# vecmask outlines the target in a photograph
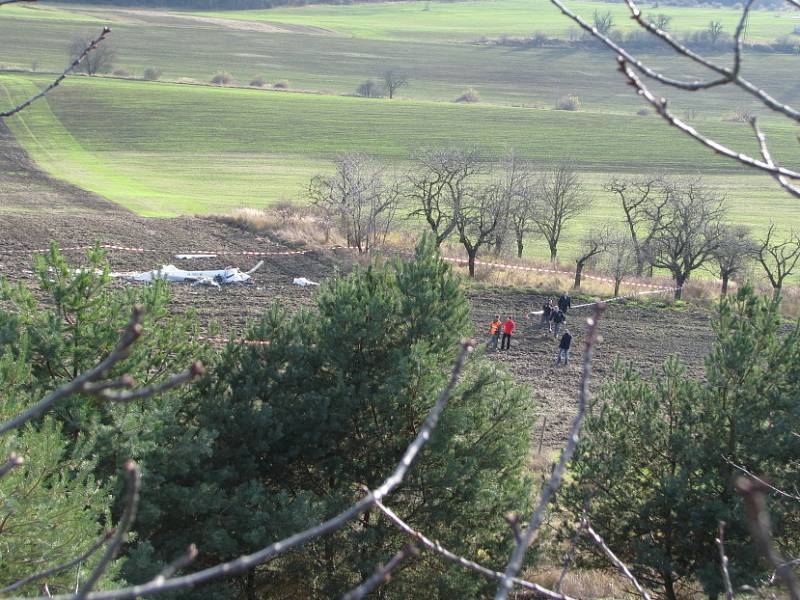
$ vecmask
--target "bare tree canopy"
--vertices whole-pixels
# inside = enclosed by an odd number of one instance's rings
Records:
[[[503,183],[508,203],[508,211],[505,229],[513,232],[516,243],[517,257],[522,258],[525,240],[534,225],[532,218],[537,198],[536,178],[530,163],[522,160],[512,151],[501,166],[503,170]]]
[[[682,287],[693,272],[702,267],[712,258],[719,247],[722,234],[722,220],[726,214],[723,197],[719,196],[699,180],[688,180],[677,184],[664,208],[662,225],[648,247],[648,251],[652,265],[669,271],[676,285],[675,298],[680,300],[682,293]]]
[[[623,210],[636,260],[636,276],[642,276],[647,265],[646,250],[662,226],[663,214],[674,185],[661,174],[649,174],[630,178],[614,177],[603,185],[603,189],[617,196]]]
[[[726,225],[721,228],[721,234],[718,247],[714,254],[714,259],[717,265],[722,283],[721,292],[722,297],[727,294],[730,279],[741,273],[757,249],[756,244],[750,236],[749,228],[745,226],[736,226]]]
[[[383,79],[384,88],[390,100],[393,99],[394,95],[399,88],[409,85],[408,77],[405,73],[394,69],[389,69],[384,72],[382,77]]]
[[[755,0],[746,0],[743,4],[741,17],[733,35],[733,64],[729,67],[704,56],[693,50],[666,31],[664,22],[647,20],[635,0],[625,0],[632,18],[642,29],[668,46],[678,55],[700,66],[710,74],[709,79],[684,79],[676,78],[647,64],[612,38],[608,31],[597,25],[597,13],[593,24],[575,13],[561,0],[550,0],[564,15],[573,21],[585,31],[614,52],[624,79],[667,123],[710,150],[775,178],[780,186],[794,196],[800,198],[800,171],[784,167],[772,157],[766,137],[753,116],[750,120],[755,138],[759,146],[760,156],[756,157],[728,146],[702,133],[669,111],[667,99],[653,93],[647,86],[643,78],[647,78],[665,86],[680,90],[695,92],[725,86],[736,87],[753,97],[765,107],[795,123],[800,122],[800,110],[778,100],[764,89],[756,85],[742,75],[743,51],[742,38]],[[704,33],[713,49],[723,37],[721,22],[712,20]],[[799,0],[788,0],[795,8],[800,8]]]
[[[322,212],[328,223],[336,223],[347,238],[348,245],[357,248],[360,253],[366,253],[384,243],[396,213],[400,195],[398,184],[387,176],[386,167],[380,163],[362,154],[346,154],[336,159],[334,175],[314,177],[311,181],[308,194],[312,201]]]
[[[360,84],[356,89],[356,95],[368,98],[378,98],[382,96],[380,86],[374,79],[368,79]]]
[[[609,237],[605,252],[602,261],[604,269],[610,274],[614,281],[614,290],[613,295],[618,296],[620,292],[620,286],[625,277],[636,274],[638,269],[638,255],[629,236],[622,232],[611,232]]]
[[[436,245],[440,246],[450,235],[456,227],[458,215],[467,196],[476,184],[474,178],[485,172],[479,152],[474,148],[449,148],[422,151],[412,158],[413,164],[406,178],[406,193],[414,208],[409,216],[422,216],[433,233]]]
[[[68,48],[69,59],[71,63],[79,62],[75,70],[81,70],[91,76],[100,73],[105,73],[110,72],[113,66],[113,62],[116,58],[116,50],[107,42],[100,45],[89,35],[84,35],[73,38]],[[84,54],[86,49],[93,47],[93,52]],[[82,55],[83,59],[78,61]]]
[[[775,241],[775,226],[773,222],[769,227],[766,237],[759,242],[756,251],[756,258],[766,274],[772,286],[775,296],[779,295],[786,278],[793,274],[800,260],[800,236],[792,232],[787,240],[781,242]]]
[[[567,223],[583,213],[591,206],[591,199],[584,191],[581,179],[572,163],[563,162],[546,171],[542,176],[537,187],[539,199],[532,212],[531,219],[537,228],[547,241],[550,251],[550,260],[555,261],[557,256],[558,244]]]

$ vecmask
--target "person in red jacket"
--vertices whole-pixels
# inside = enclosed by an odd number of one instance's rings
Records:
[[[503,331],[501,345],[501,350],[510,349],[511,340],[512,334],[515,328],[515,323],[510,315],[503,324]]]

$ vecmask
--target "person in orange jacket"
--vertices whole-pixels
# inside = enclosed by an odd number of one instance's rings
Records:
[[[511,349],[510,348],[512,334],[515,328],[515,323],[510,315],[503,324],[502,328],[503,334],[502,332],[501,350]]]
[[[498,346],[498,342],[500,338],[501,332],[501,328],[502,324],[499,315],[496,315],[495,319],[490,324],[489,330],[490,336],[489,340],[487,343],[487,349],[490,348],[496,352]]]

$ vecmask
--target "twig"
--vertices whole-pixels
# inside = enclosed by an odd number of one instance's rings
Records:
[[[24,2],[35,2],[38,0],[4,0],[0,1],[0,6],[2,6],[8,4]]]
[[[693,127],[685,123],[670,112],[667,107],[667,101],[663,99],[657,99],[643,83],[639,77],[633,72],[624,58],[619,58],[620,71],[626,76],[628,81],[637,91],[656,111],[666,122],[682,131],[692,138],[719,154],[736,160],[746,165],[769,173],[774,176],[780,175],[794,179],[800,179],[800,173],[775,165],[771,165],[764,161],[756,159],[746,154],[737,152],[718,142],[701,134]]]
[[[800,501],[800,496],[788,493],[780,489],[773,486],[763,479],[757,476],[742,466],[735,463],[728,458],[723,456],[723,460],[755,481],[759,484],[768,488],[773,492],[789,499]]]
[[[450,561],[488,577],[499,581],[503,579],[503,573],[493,570],[452,552],[437,542],[431,540],[420,532],[414,529],[404,521],[393,511],[379,501],[375,504],[383,513],[405,533],[419,541],[424,547]],[[513,584],[535,592],[542,596],[556,600],[575,600],[575,599],[557,592],[552,591],[537,584],[514,577]]]
[[[575,532],[571,541],[569,549],[564,556],[564,561],[559,578],[554,588],[556,592],[560,592],[564,580],[567,574],[579,542],[583,528],[578,527]]]
[[[394,555],[386,565],[380,564],[376,567],[375,573],[357,587],[349,591],[342,596],[342,600],[360,600],[369,594],[379,586],[389,581],[391,577],[392,572],[400,566],[402,562],[409,558],[418,556],[419,550],[412,544],[408,544]]]
[[[644,600],[651,600],[649,593],[644,589],[625,564],[614,554],[601,537],[591,526],[588,521],[584,520],[583,526],[589,536],[604,553],[609,559],[623,574],[634,586]]]
[[[721,570],[724,585],[726,594],[726,600],[734,600],[734,594],[730,578],[728,564],[729,562],[725,552],[724,543],[724,533],[725,523],[721,521],[719,524],[719,533],[718,537],[715,541],[719,550]]]
[[[0,465],[0,479],[6,475],[13,469],[23,464],[24,464],[24,458],[18,455],[13,451],[9,456],[7,460],[4,464]]]
[[[100,549],[115,532],[112,528],[97,540],[81,555],[67,562],[26,577],[12,584],[0,589],[0,594],[10,592],[36,580],[44,578],[82,563]]]
[[[110,564],[116,557],[121,547],[125,543],[129,531],[135,519],[138,507],[141,481],[139,468],[134,461],[128,460],[124,466],[127,476],[127,494],[124,511],[106,550],[90,575],[75,595],[75,600],[84,600],[100,579]]]
[[[558,464],[542,492],[539,502],[532,516],[528,525],[523,532],[520,541],[515,547],[495,596],[495,600],[506,600],[513,583],[513,578],[517,576],[521,569],[523,560],[538,528],[542,523],[547,506],[561,484],[564,474],[578,444],[580,431],[585,413],[589,395],[589,383],[594,346],[599,337],[598,330],[600,318],[605,307],[603,303],[598,303],[595,309],[593,318],[588,319],[590,328],[586,338],[583,358],[578,410],[571,427],[567,444],[563,450]]]
[[[78,67],[83,60],[104,41],[111,31],[110,27],[104,27],[99,37],[90,41],[86,48],[80,54],[60,75],[41,91],[10,110],[0,113],[0,118],[9,117],[24,109],[37,100],[43,97],[60,84],[74,69]],[[9,0],[12,1],[24,1],[22,0]]]
[[[132,600],[138,597],[182,589],[191,588],[211,580],[238,574],[312,540],[339,529],[362,513],[366,512],[400,485],[422,449],[427,444],[450,397],[459,379],[467,356],[474,348],[474,339],[462,343],[447,384],[440,392],[417,435],[407,448],[394,470],[378,488],[368,493],[365,497],[334,517],[316,526],[297,533],[263,548],[255,553],[207,568],[192,574],[166,579],[155,578],[143,584],[112,590],[95,592],[86,596],[90,600]],[[77,600],[73,595],[53,596],[58,600]]]
[[[173,374],[165,381],[128,392],[112,392],[107,389],[97,394],[101,398],[117,402],[128,402],[157,395],[188,382],[204,373],[204,366],[198,361],[194,361],[190,367],[181,373]]]
[[[173,576],[176,572],[192,563],[198,555],[198,551],[196,545],[190,544],[185,553],[166,566],[164,568],[155,579],[166,580]]]
[[[753,117],[750,122],[756,136],[761,154],[766,164],[774,168],[776,164],[773,159],[767,143],[765,135],[758,125],[757,118]],[[773,173],[773,176],[783,188],[793,195],[800,197],[800,188],[791,184],[784,176]]]
[[[790,564],[785,561],[778,553],[773,544],[771,532],[771,523],[766,507],[765,492],[771,489],[759,481],[748,477],[739,477],[735,485],[737,492],[743,497],[748,521],[753,537],[760,552],[764,555],[775,570],[777,575],[786,584],[791,600],[799,600],[798,585]]]

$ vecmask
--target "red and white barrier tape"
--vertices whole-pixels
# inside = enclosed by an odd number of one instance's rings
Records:
[[[673,292],[681,288],[673,287],[665,287],[654,290],[639,292],[626,295],[613,297],[611,298],[583,304],[574,305],[570,307],[571,310],[594,306],[601,303],[606,304],[633,298],[645,295],[659,294],[669,292]],[[543,310],[529,312],[527,316],[539,315],[543,315]]]
[[[155,253],[181,255],[210,255],[241,256],[269,256],[298,255],[312,252],[312,250],[282,251],[242,251],[220,250],[210,251],[198,250],[175,252],[161,250],[122,246],[107,244],[100,244],[100,245],[64,247],[59,249],[62,251],[86,251],[96,248],[119,251],[127,253]],[[46,253],[50,251],[49,249],[28,249],[24,250],[14,249],[4,249],[0,248],[0,254],[35,254]],[[337,247],[333,247],[330,249],[337,249]]]

